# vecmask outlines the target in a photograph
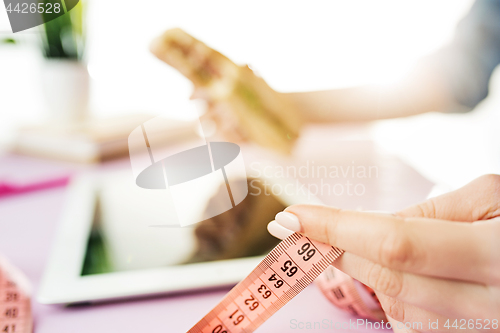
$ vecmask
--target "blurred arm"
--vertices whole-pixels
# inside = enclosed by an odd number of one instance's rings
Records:
[[[477,0],[467,15],[459,22],[452,42],[435,53],[423,59],[413,73],[402,82],[391,86],[368,86],[326,91],[287,94],[297,104],[305,121],[315,122],[342,121],[361,121],[408,116],[431,111],[448,111],[459,112],[471,110],[488,95],[488,85],[493,71],[500,62],[500,0]]]
[[[286,94],[297,106],[304,120],[308,122],[362,121],[391,118],[403,117],[431,111],[447,110],[457,106],[444,79],[435,73],[425,70],[419,70],[402,82],[388,86],[364,86],[333,90]]]

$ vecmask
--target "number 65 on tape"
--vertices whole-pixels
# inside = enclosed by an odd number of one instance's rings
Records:
[[[229,292],[220,303],[195,325],[187,333],[229,333],[252,332],[308,285],[335,260],[344,252],[340,249],[312,240],[300,234],[295,233],[276,246],[252,272]]]

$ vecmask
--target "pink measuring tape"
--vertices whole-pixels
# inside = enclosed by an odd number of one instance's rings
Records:
[[[312,282],[321,274],[317,282],[321,290],[333,304],[354,314],[370,319],[379,320],[385,317],[376,297],[372,290],[329,265],[343,254],[343,250],[310,239],[296,232],[276,246],[252,272],[229,292],[220,303],[216,306],[191,329],[187,333],[229,333],[252,332]]]
[[[195,325],[187,333],[225,333],[252,332],[320,275],[330,264],[342,254],[343,250],[312,240],[300,234],[295,233],[276,246],[252,272],[229,292],[220,303]]]
[[[4,258],[0,254],[0,333],[32,333],[32,321],[28,282],[21,272],[13,266]]]
[[[330,302],[339,308],[357,316],[377,321],[383,320],[387,321],[385,314],[375,293],[372,289],[332,266],[330,266],[316,279],[315,283]]]

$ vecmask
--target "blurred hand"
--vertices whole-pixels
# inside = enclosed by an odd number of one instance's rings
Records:
[[[214,90],[212,86],[199,85],[195,84],[192,98],[200,98],[206,101],[207,111],[201,118],[202,122],[207,120],[215,122],[218,134],[233,142],[253,142],[265,147],[271,148],[282,152],[289,153],[299,133],[301,125],[299,111],[290,100],[289,95],[280,93],[272,89],[262,78],[258,76],[247,66],[240,66],[237,71],[238,75],[232,79],[230,90],[221,95],[218,84]],[[222,77],[218,80],[226,82],[231,80]]]
[[[291,206],[276,216],[276,221],[271,222],[268,227],[271,233],[284,238],[291,231],[300,232],[308,237],[340,248],[346,251],[334,264],[334,266],[375,290],[385,312],[395,328],[395,321],[406,323],[422,323],[424,331],[442,332],[459,331],[481,331],[490,332],[499,331],[500,309],[500,218],[500,175],[487,175],[477,179],[459,190],[437,197],[392,215],[342,210],[324,206],[299,205]],[[429,328],[429,322],[439,322],[439,328]]]
[[[207,106],[205,114],[201,117],[201,121],[215,122],[217,129],[217,133],[229,141],[237,143],[255,141],[253,134],[255,130],[261,132],[263,139],[266,139],[265,134],[270,129],[264,128],[249,128],[258,125],[249,121],[244,115],[250,111],[260,113],[270,120],[271,124],[277,125],[279,131],[284,122],[285,127],[294,128],[293,132],[298,131],[299,126],[297,120],[303,117],[295,106],[294,107],[289,94],[283,94],[276,91],[269,86],[262,78],[257,75],[247,66],[244,66],[239,69],[240,74],[236,86],[240,85],[240,89],[236,89],[232,94],[222,97],[204,85],[198,85],[193,81],[194,89],[191,99],[200,99],[204,100]],[[295,139],[296,133],[291,134]],[[264,141],[259,143],[265,145]]]
[[[245,134],[243,130],[242,132],[237,117],[232,113],[231,106],[223,102],[212,99],[205,89],[194,87],[194,90],[191,99],[202,99],[206,104],[205,113],[200,118],[203,127],[206,123],[210,128],[213,124],[216,129],[216,135],[230,142],[239,143],[248,142],[249,138]]]
[[[163,61],[174,67],[193,83],[195,89],[192,98],[201,98],[207,102],[208,110],[204,119],[214,120],[218,126],[219,132],[223,133],[231,141],[237,141],[248,140],[256,143],[282,152],[289,153],[295,140],[299,134],[301,123],[300,115],[288,95],[279,93],[272,89],[263,79],[258,76],[247,66],[239,66],[223,55],[180,29],[170,29],[153,41],[150,47],[151,52]]]

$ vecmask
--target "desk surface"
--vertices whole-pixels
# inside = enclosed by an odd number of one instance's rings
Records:
[[[356,140],[346,141],[345,128],[328,127],[308,131],[298,144],[293,163],[298,166],[309,165],[318,165],[336,166],[341,173],[344,165],[344,173],[337,177],[326,177],[325,182],[346,184],[349,180],[353,185],[362,184],[365,191],[360,195],[320,195],[325,203],[344,208],[393,211],[424,199],[432,187],[431,183],[397,158],[380,152],[374,144],[354,136]],[[229,289],[195,293],[85,306],[66,307],[42,305],[33,300],[35,331],[39,333],[78,332],[184,332],[188,329],[220,300]],[[66,195],[66,188],[57,188],[0,199],[0,251],[25,273],[33,285],[36,294],[49,253]],[[333,308],[315,286],[309,286],[260,328],[257,332],[293,332],[292,323],[320,322],[324,320],[342,323],[356,318]],[[14,173],[36,164],[24,158],[0,158],[0,164]],[[367,177],[346,171],[347,166],[376,166],[378,174]],[[309,175],[300,180],[304,183],[322,185],[320,178]],[[125,161],[102,166],[105,168],[119,168],[129,164]],[[362,133],[364,129],[350,129],[348,133]],[[325,330],[318,329],[307,332],[321,332]],[[358,329],[358,333],[369,329]]]

